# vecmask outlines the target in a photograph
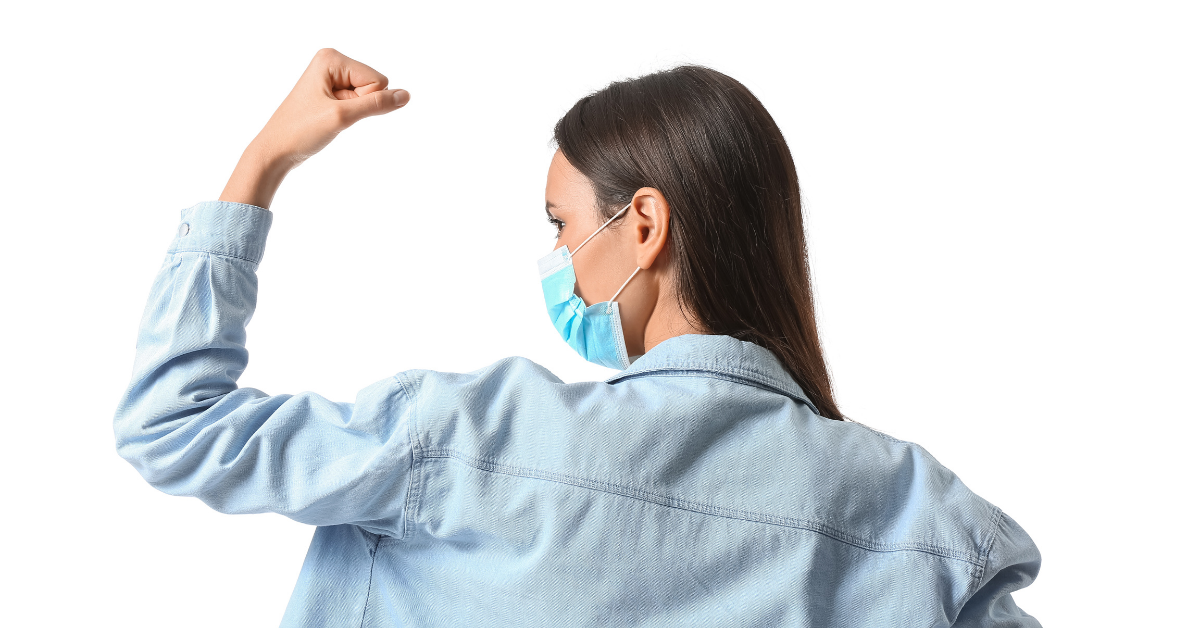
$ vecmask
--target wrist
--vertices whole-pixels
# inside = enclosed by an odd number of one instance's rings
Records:
[[[275,194],[286,175],[295,165],[295,161],[279,154],[263,144],[257,138],[244,151],[233,173],[218,200],[242,203],[268,209]]]
[[[256,170],[261,171],[264,175],[281,178],[301,163],[302,159],[298,159],[286,151],[281,149],[261,132],[247,147],[242,156],[242,160],[246,161]]]

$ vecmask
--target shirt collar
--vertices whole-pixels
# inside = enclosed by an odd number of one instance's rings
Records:
[[[818,410],[772,352],[764,347],[723,335],[686,334],[667,339],[636,360],[630,367],[606,380],[609,384],[648,374],[698,372],[711,374],[774,391],[809,405],[817,415]]]

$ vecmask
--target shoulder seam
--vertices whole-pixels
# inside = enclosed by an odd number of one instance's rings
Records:
[[[421,495],[422,479],[421,475],[423,466],[418,463],[424,458],[424,450],[419,439],[419,433],[416,413],[410,413],[409,418],[406,422],[412,454],[410,458],[409,483],[405,498],[404,514],[401,522],[400,539],[407,539],[416,527],[416,513],[419,507]],[[393,377],[406,401],[411,406],[414,398],[404,380],[398,374]]]
[[[993,505],[993,511],[989,525],[989,535],[985,541],[981,554],[981,560],[977,565],[976,573],[971,586],[971,595],[974,595],[982,584],[982,579],[985,574],[987,565],[990,560],[990,555],[998,535],[998,526],[1003,513],[999,507]]]

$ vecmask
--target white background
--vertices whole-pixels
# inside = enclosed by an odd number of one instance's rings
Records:
[[[369,383],[411,367],[467,371],[516,353],[540,362],[570,381],[606,376],[563,345],[546,320],[534,264],[554,240],[541,210],[553,123],[576,99],[610,82],[687,62],[706,64],[741,80],[763,101],[791,142],[804,194],[821,329],[840,406],[858,421],[923,445],[978,493],[1010,513],[1035,539],[1044,556],[1042,574],[1016,601],[1048,626],[1177,624],[1195,587],[1196,427],[1200,144],[1197,15],[1190,3],[771,3],[515,3],[46,3],[6,4],[0,19],[0,50],[8,68],[3,81],[2,224],[3,546],[0,622],[6,625],[257,626],[278,624],[313,530],[276,515],[227,516],[153,490],[114,451],[110,420],[132,366],[136,329],[147,292],[184,207],[217,197],[239,157],[320,47],[331,46],[376,68],[413,95],[406,109],[360,123],[290,175],[274,202],[275,220],[262,270],[259,309],[249,329],[251,364],[240,383],[276,393],[312,390],[344,402]]]

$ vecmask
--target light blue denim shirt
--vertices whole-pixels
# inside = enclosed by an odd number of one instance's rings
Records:
[[[257,273],[273,214],[238,203],[204,202],[182,212],[182,223],[154,282],[140,327],[133,376],[115,416],[116,449],[154,486],[169,494],[194,496],[224,513],[275,512],[317,527],[282,624],[286,626],[1039,626],[1009,595],[1036,578],[1041,556],[1027,533],[1002,511],[978,496],[922,448],[857,424],[822,418],[769,350],[725,336],[686,335],[667,340],[608,381],[567,384],[528,359],[510,358],[465,375],[413,369],[369,385],[349,404],[310,393],[272,395],[236,384],[248,361],[245,330],[256,305]]]

